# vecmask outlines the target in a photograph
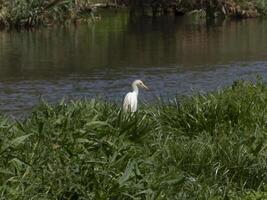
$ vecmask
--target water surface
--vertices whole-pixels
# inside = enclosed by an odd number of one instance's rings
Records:
[[[258,74],[267,80],[267,20],[255,19],[240,21],[226,21],[209,25],[205,23],[197,23],[187,18],[162,17],[156,18],[131,18],[125,13],[109,13],[102,15],[102,19],[94,24],[88,24],[80,25],[76,27],[56,28],[46,28],[29,31],[12,32],[0,31],[0,112],[6,114],[20,115],[29,111],[42,98],[50,102],[56,102],[65,97],[72,99],[101,96],[113,100],[120,101],[125,93],[129,91],[131,82],[136,79],[141,79],[152,89],[148,92],[142,93],[141,100],[150,101],[159,95],[172,97],[176,94],[189,94],[200,91],[209,91],[224,87],[239,79],[254,79]]]

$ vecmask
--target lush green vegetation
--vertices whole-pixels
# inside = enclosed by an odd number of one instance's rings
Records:
[[[62,102],[56,105],[42,104],[29,116],[23,121],[16,121],[1,117],[0,125],[0,199],[99,199],[254,199],[258,198],[266,199],[267,167],[267,86],[260,83],[255,84],[239,82],[228,88],[209,94],[183,98],[180,103],[176,100],[165,103],[160,102],[152,105],[142,105],[138,113],[134,114],[122,113],[119,105],[97,100],[66,103]]]

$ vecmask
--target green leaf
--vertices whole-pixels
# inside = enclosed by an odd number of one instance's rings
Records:
[[[124,185],[124,183],[128,181],[130,177],[134,175],[134,170],[136,163],[135,161],[129,160],[125,170],[123,174],[119,179],[118,181],[120,186]]]
[[[76,141],[78,143],[90,143],[91,141],[85,138],[77,138]]]
[[[26,134],[28,135],[21,136],[10,141],[9,146],[11,146],[15,147],[21,144],[28,138],[33,134]]]

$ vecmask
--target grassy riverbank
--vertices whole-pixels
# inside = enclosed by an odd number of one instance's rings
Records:
[[[184,98],[179,104],[175,100],[168,103],[159,103],[151,105],[143,105],[138,113],[131,115],[121,113],[120,107],[115,104],[99,101],[72,102],[67,104],[63,102],[56,105],[43,104],[36,108],[30,116],[22,122],[7,119],[3,116],[0,121],[0,199],[124,199],[254,199],[258,197],[266,198],[267,166],[266,148],[267,142],[267,89],[266,85],[239,82],[228,88],[214,93]]]
[[[0,0],[0,26],[5,27],[35,27],[43,25],[64,24],[72,22],[75,23],[81,19],[88,20],[95,20],[93,14],[98,7],[105,7],[112,6],[112,0],[74,0],[7,0]]]

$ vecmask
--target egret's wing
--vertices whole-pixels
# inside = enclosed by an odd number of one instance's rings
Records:
[[[123,105],[123,109],[126,113],[128,110],[131,110],[131,100],[130,96],[131,98],[131,93],[127,93],[124,99]]]

